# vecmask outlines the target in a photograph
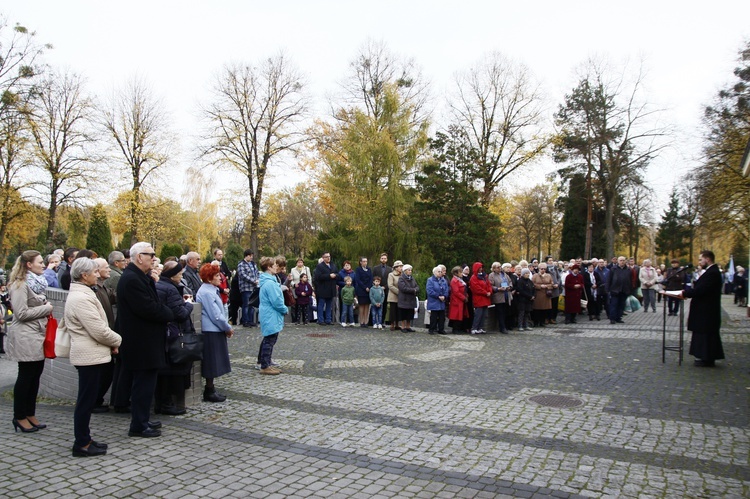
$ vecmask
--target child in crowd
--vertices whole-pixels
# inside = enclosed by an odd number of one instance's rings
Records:
[[[385,298],[385,292],[384,288],[380,286],[381,279],[377,275],[373,279],[373,283],[370,289],[369,294],[370,300],[372,305],[371,310],[371,315],[374,329],[383,329],[383,324],[382,326],[383,305]]]
[[[310,301],[313,290],[309,283],[307,274],[303,273],[300,276],[300,280],[295,289],[296,295],[296,316],[297,320],[296,324],[301,324],[299,323],[307,324],[308,322]]]
[[[351,326],[355,326],[353,309],[355,298],[355,289],[352,283],[352,278],[347,275],[344,279],[345,285],[341,291],[342,304],[341,319],[341,323],[342,327]]]

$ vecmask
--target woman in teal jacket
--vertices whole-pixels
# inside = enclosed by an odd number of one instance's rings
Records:
[[[276,259],[271,257],[263,257],[260,262],[261,273],[259,281],[260,292],[259,297],[259,309],[260,327],[263,338],[260,348],[260,373],[267,375],[277,375],[282,372],[271,364],[273,348],[284,325],[284,318],[287,312],[281,287],[275,276],[279,269]]]

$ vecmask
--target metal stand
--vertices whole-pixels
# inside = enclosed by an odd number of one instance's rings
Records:
[[[678,360],[678,365],[681,365],[683,360],[684,346],[684,299],[678,299],[679,309],[679,339],[677,345],[667,345],[666,334],[666,322],[667,318],[668,296],[664,294],[663,323],[662,354],[662,362],[665,363],[666,351],[675,351],[679,353]]]

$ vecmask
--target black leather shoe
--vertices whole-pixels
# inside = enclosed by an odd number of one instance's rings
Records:
[[[128,432],[128,436],[133,437],[137,437],[148,438],[157,437],[161,436],[161,431],[157,429],[149,428],[141,432],[131,431]]]
[[[93,440],[90,442],[90,446],[93,446],[101,448],[106,450],[107,448],[108,450],[108,444],[94,441]]]
[[[178,415],[182,415],[186,414],[186,409],[180,409],[176,407],[172,406],[173,407],[165,407],[161,409],[161,414],[166,415],[174,416]]]
[[[72,457],[89,457],[103,455],[107,454],[107,449],[95,446],[91,444],[86,448],[79,448],[73,447],[72,452]]]
[[[109,412],[109,407],[104,405],[100,405],[102,406],[97,406],[93,408],[92,413],[96,414],[105,413]]]
[[[698,359],[694,361],[694,365],[697,367],[715,367],[715,362],[713,361],[705,361]]]
[[[162,423],[159,421],[149,421],[148,424],[149,428],[154,429],[154,430],[162,428]]]
[[[212,391],[204,391],[203,400],[207,402],[218,403],[226,401],[226,396],[219,394],[214,390]]]

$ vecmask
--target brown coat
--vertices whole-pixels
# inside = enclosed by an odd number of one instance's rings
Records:
[[[13,320],[9,323],[7,343],[8,354],[11,359],[18,362],[28,362],[44,360],[44,354],[43,345],[46,333],[47,318],[52,312],[53,306],[46,302],[46,298],[33,292],[25,282],[11,284],[9,293],[13,312]]]
[[[542,285],[552,285],[553,281],[552,276],[546,273],[542,274],[538,273],[533,275],[532,279],[535,289],[535,298],[533,302],[533,310],[550,310],[552,307],[551,297],[548,297],[546,293],[548,289],[551,291],[551,287],[547,288],[542,288]]]

